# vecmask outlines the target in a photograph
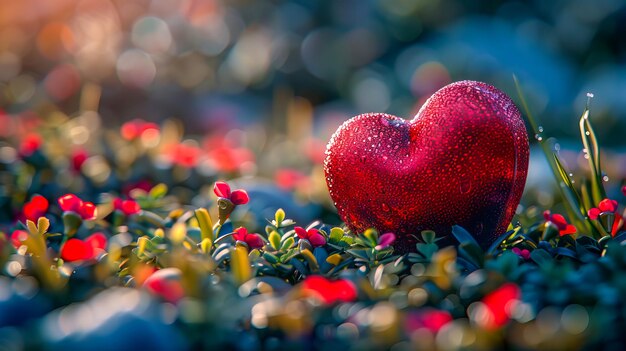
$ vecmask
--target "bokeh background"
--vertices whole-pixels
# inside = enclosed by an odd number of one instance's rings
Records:
[[[331,211],[320,166],[326,141],[341,122],[359,113],[378,111],[411,118],[428,96],[445,84],[462,79],[481,80],[497,86],[517,100],[512,75],[518,76],[534,114],[540,118],[545,135],[559,152],[575,178],[584,176],[586,163],[579,140],[578,120],[589,92],[593,92],[592,119],[603,148],[609,194],[616,194],[626,171],[623,137],[626,126],[626,48],[626,3],[619,0],[526,1],[396,0],[304,0],[294,1],[244,0],[222,1],[166,0],[115,1],[103,0],[0,0],[0,133],[6,140],[21,139],[41,120],[67,129],[67,148],[87,147],[100,126],[114,129],[136,117],[160,125],[163,138],[175,139],[183,146],[175,152],[190,155],[188,165],[207,177],[224,175],[249,181],[249,190],[263,193],[268,202],[286,205],[283,192],[295,194],[293,202],[309,220]],[[540,152],[534,147],[524,206],[552,207],[558,200],[552,196],[555,183]],[[108,176],[100,172],[102,160],[92,160],[87,176],[96,179]],[[11,154],[4,146],[2,157],[9,161]]]

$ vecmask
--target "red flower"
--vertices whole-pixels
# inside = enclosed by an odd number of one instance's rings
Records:
[[[123,124],[120,131],[123,138],[130,141],[137,139],[141,137],[146,137],[150,138],[158,136],[159,131],[159,127],[156,123],[147,122],[141,119],[135,119],[130,121]]]
[[[207,138],[203,143],[203,149],[207,150],[207,158],[212,161],[212,166],[218,171],[225,173],[230,173],[242,170],[249,165],[254,165],[255,159],[254,153],[250,149],[241,146],[231,139],[222,137],[217,137]]]
[[[96,218],[97,212],[96,206],[91,202],[85,202],[73,194],[67,194],[58,199],[58,202],[62,210],[66,212],[70,211],[76,213],[80,215],[82,219],[87,220],[91,220]]]
[[[520,298],[521,294],[520,288],[516,284],[510,283],[506,283],[483,298],[482,302],[485,308],[484,312],[485,312],[484,318],[478,321],[485,329],[492,330],[500,328],[504,326],[510,320],[513,304]]]
[[[73,238],[68,240],[63,246],[61,250],[61,257],[64,261],[71,262],[85,260],[90,260],[96,258],[106,248],[107,242],[107,238],[103,233],[97,232],[83,240]]]
[[[248,246],[252,249],[262,248],[265,244],[259,234],[253,233],[248,233],[247,228],[240,227],[234,230],[233,238],[237,241],[245,242]]]
[[[166,301],[175,304],[185,296],[185,292],[180,280],[183,272],[176,268],[164,268],[153,273],[144,281],[143,286],[153,294],[159,296]]]
[[[11,235],[10,239],[13,246],[17,251],[21,245],[22,247],[22,242],[26,240],[28,238],[28,234],[26,231],[20,230],[14,230]]]
[[[301,184],[306,184],[309,178],[303,173],[297,170],[293,169],[280,169],[275,172],[274,178],[276,185],[280,188],[289,191],[293,190]]]
[[[322,276],[313,275],[308,277],[301,283],[301,290],[304,295],[316,298],[326,304],[332,304],[339,301],[346,302],[354,301],[357,297],[357,290],[355,285],[351,281],[344,279],[340,279],[333,281],[329,280]]]
[[[427,329],[433,333],[437,333],[440,329],[452,321],[454,321],[450,313],[446,311],[429,308],[425,308],[424,310],[416,313],[409,314],[405,322],[405,327],[408,333],[409,334],[418,329],[424,328]]]
[[[555,225],[559,231],[560,236],[576,233],[577,229],[574,225],[568,223],[566,219],[562,215],[558,214],[552,214],[549,210],[545,210],[543,214],[545,220]]]
[[[246,191],[242,189],[238,189],[231,192],[231,188],[227,183],[222,181],[217,181],[214,186],[214,192],[218,197],[223,198],[229,199],[234,205],[241,205],[245,204],[249,202],[249,197]]]
[[[597,207],[592,208],[588,211],[588,215],[589,219],[593,220],[597,220],[601,214],[606,213],[614,213],[614,219],[613,224],[611,230],[611,235],[615,235],[619,230],[622,226],[624,222],[622,216],[617,213],[618,208],[618,204],[616,200],[606,198],[599,203]]]
[[[78,173],[81,171],[82,166],[88,158],[89,156],[86,150],[82,149],[77,149],[72,152],[71,159],[71,168],[73,172]]]
[[[23,206],[23,214],[26,220],[30,220],[37,223],[38,218],[44,216],[48,210],[49,204],[48,200],[44,197],[40,195],[36,195],[28,202]]]
[[[529,260],[530,258],[530,251],[526,249],[520,249],[516,247],[515,246],[512,250],[513,254],[514,253],[525,260]]]
[[[187,168],[191,168],[196,167],[198,163],[201,155],[201,150],[197,146],[183,142],[178,144],[173,145],[169,145],[164,151],[168,158],[171,163]]]
[[[322,246],[326,244],[326,240],[324,236],[316,229],[312,228],[313,229],[306,230],[302,227],[296,226],[294,229],[299,238],[308,240],[314,248],[315,247]]]
[[[123,213],[124,215],[128,216],[136,214],[140,212],[141,208],[139,204],[135,201],[130,199],[128,200],[122,200],[121,198],[117,198],[112,201],[114,202],[113,203],[114,209],[119,211]]]
[[[28,134],[22,141],[20,145],[19,150],[20,155],[26,157],[30,156],[34,153],[39,150],[42,144],[42,138],[37,134]]]
[[[377,250],[381,250],[386,248],[392,245],[396,238],[395,234],[391,233],[386,233],[382,235],[381,235],[378,240],[378,245],[374,248]]]
[[[614,213],[617,211],[618,204],[616,200],[612,200],[607,198],[598,203],[598,207],[591,208],[588,212],[589,219],[596,220],[600,214],[605,212]]]
[[[621,190],[623,195],[626,196],[626,185],[622,186]]]

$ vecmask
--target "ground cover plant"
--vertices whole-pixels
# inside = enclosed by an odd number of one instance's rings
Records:
[[[323,221],[295,222],[295,214],[278,207],[268,219],[251,210],[259,199],[234,172],[207,163],[207,151],[191,138],[183,139],[179,130],[169,122],[159,125],[139,120],[124,123],[119,130],[102,130],[93,113],[54,121],[23,117],[10,119],[10,128],[22,131],[1,141],[0,166],[2,176],[0,254],[0,344],[6,350],[35,349],[63,350],[79,348],[132,350],[215,349],[441,349],[620,349],[624,341],[626,278],[624,197],[607,198],[598,142],[591,125],[588,105],[579,121],[582,142],[590,173],[573,176],[564,166],[546,134],[526,108],[535,139],[546,154],[563,198],[562,211],[547,208],[541,213],[520,212],[504,234],[488,248],[482,248],[469,231],[456,225],[445,241],[430,230],[415,233],[417,243],[411,253],[394,254],[395,233],[369,229],[358,233]],[[89,143],[79,149],[66,148],[68,140],[89,132]]]

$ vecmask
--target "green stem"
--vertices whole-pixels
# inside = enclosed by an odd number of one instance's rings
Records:
[[[565,209],[575,226],[580,229],[584,229],[587,233],[591,233],[595,238],[596,234],[593,228],[585,218],[585,216],[581,211],[581,205],[580,197],[575,189],[571,186],[567,186],[559,177],[560,172],[556,159],[558,158],[551,148],[546,139],[541,137],[542,130],[540,130],[539,125],[530,111],[517,77],[514,75],[513,77],[517,92],[524,111],[533,131],[534,135],[539,136],[537,140],[542,151],[548,163],[557,182],[559,191],[564,200]]]

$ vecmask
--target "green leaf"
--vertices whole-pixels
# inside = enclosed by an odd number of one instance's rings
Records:
[[[272,247],[276,250],[278,250],[281,246],[281,238],[280,234],[276,231],[273,231],[269,234],[268,239]]]
[[[252,276],[252,272],[247,250],[244,246],[238,245],[233,249],[231,251],[231,269],[235,282],[240,285],[244,283],[249,280]]]
[[[267,261],[272,264],[275,264],[279,262],[279,260],[277,256],[273,254],[268,252],[264,252],[263,254],[263,258]]]
[[[155,199],[158,199],[163,197],[167,194],[168,188],[166,184],[162,183],[155,185],[151,190],[150,189],[149,196]]]
[[[465,229],[462,227],[457,225],[453,225],[452,228],[452,234],[461,244],[466,243],[469,245],[476,246],[482,253],[482,249],[480,247],[480,246],[473,236]]]
[[[312,252],[307,249],[300,251],[300,255],[309,263],[309,269],[313,272],[319,272],[319,265],[315,257]]]
[[[370,228],[364,231],[363,236],[362,236],[365,240],[366,246],[373,247],[377,246],[378,240],[378,233],[375,229],[371,228]]]
[[[204,208],[200,208],[195,210],[195,214],[200,228],[201,234],[201,239],[209,239],[212,241],[214,240],[213,233],[213,224],[209,212]]]
[[[579,121],[579,125],[583,146],[587,151],[589,167],[591,172],[591,183],[592,197],[594,201],[596,205],[606,197],[606,192],[602,180],[602,175],[600,161],[600,151],[595,134],[589,120],[589,108],[587,106]]]
[[[285,213],[283,209],[281,208],[279,208],[275,213],[275,220],[276,226],[281,226],[282,223],[285,218]]]
[[[423,230],[421,233],[422,239],[423,239],[425,243],[429,244],[430,243],[434,243],[436,238],[436,234],[434,231],[430,230]]]
[[[280,248],[281,251],[284,251],[290,249],[295,244],[295,240],[293,237],[289,237],[283,242]]]
[[[530,258],[539,266],[542,267],[552,266],[553,259],[550,254],[546,251],[542,249],[536,249],[531,252]]]
[[[329,238],[331,242],[335,243],[339,242],[344,235],[345,234],[343,230],[344,229],[342,229],[338,227],[335,227],[331,229]]]

